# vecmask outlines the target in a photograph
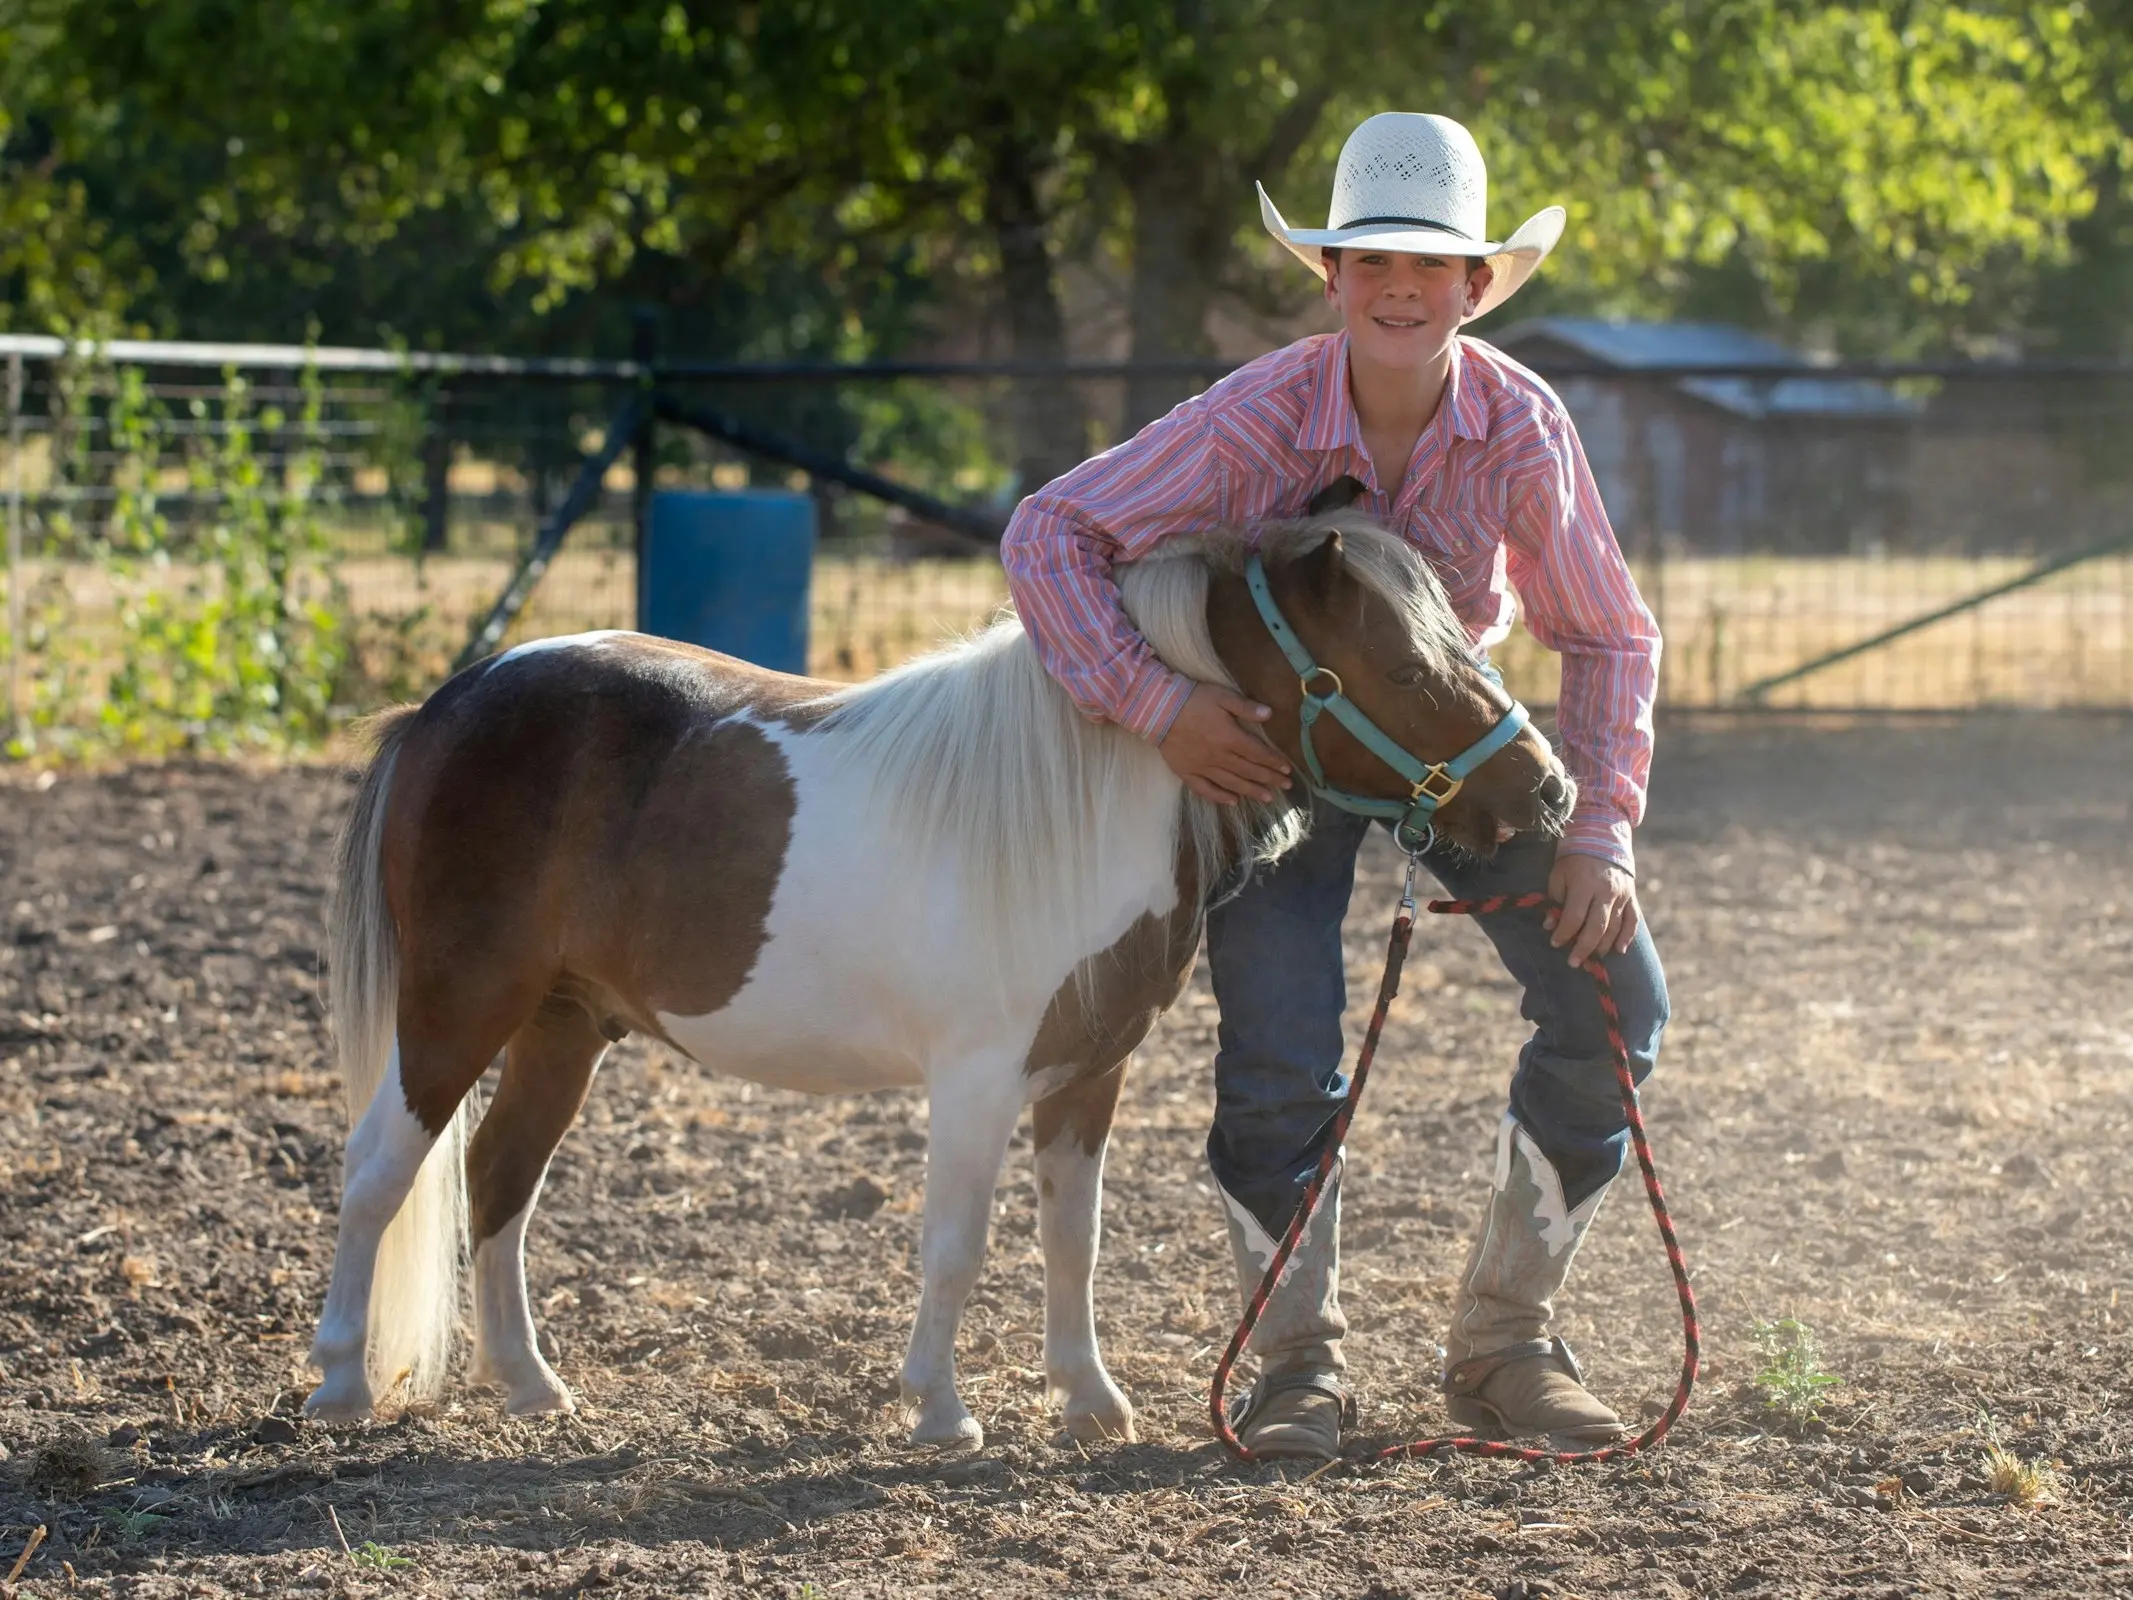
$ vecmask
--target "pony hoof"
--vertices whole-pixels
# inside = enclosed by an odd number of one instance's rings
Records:
[[[1104,1443],[1129,1444],[1139,1441],[1132,1407],[1121,1398],[1116,1408],[1102,1407],[1083,1409],[1069,1408],[1064,1416],[1064,1431],[1068,1440],[1077,1443]]]
[[[506,1414],[515,1417],[575,1413],[577,1404],[570,1390],[559,1380],[551,1380],[546,1385],[530,1386],[509,1392],[506,1404]]]
[[[984,1437],[983,1426],[973,1417],[966,1414],[957,1419],[932,1424],[922,1417],[913,1427],[906,1441],[910,1446],[949,1450],[976,1450],[982,1448]]]
[[[304,1414],[315,1421],[344,1423],[370,1421],[373,1415],[373,1399],[367,1382],[359,1378],[352,1381],[329,1378],[317,1387],[304,1403]]]
[[[1048,1374],[1049,1393],[1063,1402],[1062,1424],[1066,1440],[1077,1443],[1137,1443],[1134,1407],[1100,1365],[1072,1370],[1055,1369]]]

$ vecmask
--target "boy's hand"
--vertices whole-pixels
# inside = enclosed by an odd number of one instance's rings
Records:
[[[1267,707],[1223,687],[1205,682],[1198,684],[1157,746],[1165,761],[1193,793],[1213,802],[1231,805],[1247,797],[1270,803],[1278,790],[1289,787],[1289,763],[1267,742],[1258,725],[1271,714]]]
[[[1570,943],[1569,965],[1580,967],[1595,953],[1621,954],[1627,950],[1642,920],[1633,876],[1616,865],[1594,856],[1560,852],[1550,873],[1548,892],[1563,908],[1560,914],[1550,911],[1551,943],[1558,948]]]

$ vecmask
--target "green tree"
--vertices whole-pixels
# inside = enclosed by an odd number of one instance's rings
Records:
[[[2096,206],[2069,229],[2067,255],[2016,287],[2026,303],[2024,321],[2037,344],[2067,357],[2133,359],[2133,0],[2089,0],[2077,37],[2087,78],[2116,132],[2092,170]]]
[[[2029,314],[2120,316],[2128,134],[2125,0],[1981,0],[1825,5],[1796,0],[1552,0],[1542,6],[1326,0],[1306,13],[1262,0],[822,0],[594,4],[580,0],[18,0],[0,38],[0,103],[10,107],[0,190],[9,316],[19,323],[126,305],[233,332],[248,316],[318,314],[328,337],[372,337],[383,322],[414,340],[613,350],[633,299],[666,306],[680,344],[732,354],[846,356],[888,350],[988,306],[1020,358],[1053,361],[1069,348],[1059,263],[1095,259],[1121,276],[1133,354],[1154,359],[1204,352],[1218,306],[1297,307],[1308,287],[1259,240],[1252,179],[1312,222],[1342,136],[1362,114],[1392,106],[1441,109],[1471,123],[1491,160],[1497,225],[1553,200],[1572,212],[1563,257],[1520,303],[1666,314],[1679,305],[1812,334],[1853,349],[1902,351],[2021,335]],[[1023,395],[1014,414],[1026,479],[1072,459],[1090,439],[1083,400],[1066,390]],[[1174,382],[1135,385],[1126,420],[1139,421],[1183,392]]]
[[[1574,145],[1559,133],[1515,147],[1517,166],[1576,187],[1571,234],[1579,271],[1602,302],[1618,307],[1691,302],[1749,322],[1813,333],[1842,348],[1889,354],[1960,345],[1986,331],[2012,333],[2020,318],[2009,287],[2067,253],[2070,230],[2092,207],[2095,170],[2122,141],[2096,95],[2081,5],[1742,6],[1673,0],[1639,14],[1638,37],[1610,44],[1618,68],[1592,75],[1629,91],[1595,105],[1590,138]],[[1563,165],[1562,152],[1575,148],[1585,171]],[[1621,68],[1642,61],[1642,81]]]
[[[93,211],[85,183],[67,167],[67,156],[49,123],[37,113],[62,101],[65,87],[52,72],[59,59],[50,27],[0,14],[0,329],[18,332],[76,331],[107,334],[123,330],[127,308],[143,288],[142,268],[131,242]]]
[[[1569,208],[1565,250],[1520,308],[1573,307],[1661,317],[1687,301],[1769,327],[1821,326],[1833,343],[1892,353],[2009,331],[2007,281],[2026,279],[2065,256],[2104,171],[2126,144],[2098,85],[2102,26],[2084,5],[1804,5],[1785,0],[1667,0],[1631,7],[1600,0],[1552,0],[1546,7],[1430,7],[1330,0],[1301,29],[1243,0],[1181,0],[1136,8],[1147,20],[1135,76],[1122,85],[1116,141],[1097,146],[1129,200],[1136,354],[1184,353],[1203,342],[1206,313],[1226,295],[1268,305],[1249,179],[1264,178],[1291,215],[1314,224],[1341,139],[1363,115],[1393,107],[1441,110],[1472,125],[1492,167],[1491,225],[1504,228],[1545,203]],[[1128,413],[1137,422],[1168,397],[1150,386]],[[1298,304],[1295,270],[1283,261],[1273,288]]]

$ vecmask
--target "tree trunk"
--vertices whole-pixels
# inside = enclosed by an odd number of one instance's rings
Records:
[[[1236,198],[1210,179],[1212,164],[1194,159],[1198,152],[1182,144],[1149,149],[1127,178],[1133,209],[1129,317],[1132,358],[1136,364],[1197,359],[1212,353],[1205,325],[1217,294]],[[1149,374],[1128,379],[1123,431],[1133,433],[1205,385],[1187,376]]]
[[[437,413],[442,409],[442,395],[434,400],[423,449],[424,491],[422,553],[442,553],[447,549],[449,537],[449,472],[451,464],[451,441]]]
[[[1046,220],[1038,193],[1038,165],[1026,145],[1004,135],[995,147],[985,191],[986,219],[999,250],[1001,288],[1005,298],[1013,357],[1018,362],[1058,364],[1067,360],[1064,318],[1046,239]],[[1085,459],[1089,441],[1089,415],[1081,393],[1071,382],[1057,379],[1011,379],[1010,413],[1015,434],[1020,493],[1029,494]]]
[[[1238,206],[1250,203],[1249,174],[1276,183],[1317,122],[1328,97],[1321,88],[1304,91],[1274,121],[1260,147],[1241,156],[1214,141],[1202,143],[1191,130],[1209,118],[1189,81],[1165,86],[1174,116],[1166,139],[1139,149],[1125,177],[1133,208],[1129,318],[1134,362],[1178,361],[1209,357],[1214,350],[1205,325],[1221,292],[1239,216]],[[1153,374],[1129,380],[1124,425],[1129,434],[1205,386],[1201,379]]]

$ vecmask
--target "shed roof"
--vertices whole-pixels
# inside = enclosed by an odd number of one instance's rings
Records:
[[[1515,356],[1521,346],[1547,339],[1567,346],[1596,363],[1629,371],[1663,372],[1671,368],[1737,367],[1743,376],[1701,374],[1683,378],[1673,387],[1721,409],[1748,418],[1811,416],[1892,419],[1915,415],[1921,403],[1873,380],[1814,378],[1812,363],[1775,340],[1726,324],[1635,322],[1546,315],[1522,321],[1496,332],[1491,341]],[[1766,370],[1797,370],[1804,375],[1772,379],[1754,375]]]
[[[1808,364],[1799,355],[1773,340],[1730,325],[1616,321],[1566,316],[1546,316],[1522,321],[1501,330],[1491,341],[1506,349],[1535,338],[1552,338],[1605,365],[1642,370],[1723,365],[1751,367],[1796,367]]]

